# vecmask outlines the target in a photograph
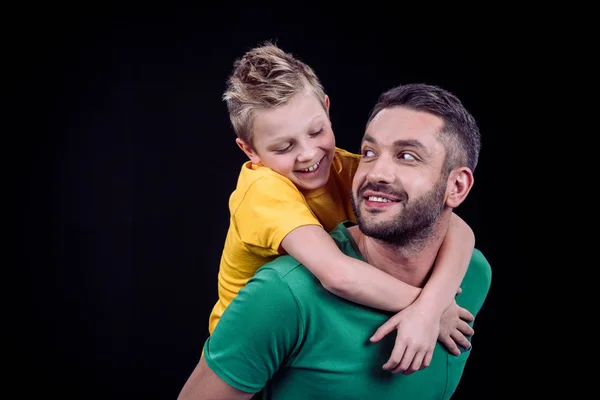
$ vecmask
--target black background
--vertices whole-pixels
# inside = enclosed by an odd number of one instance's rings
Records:
[[[474,348],[455,398],[473,399],[513,391],[500,366],[518,345],[515,308],[521,292],[513,271],[526,269],[518,264],[508,222],[516,218],[505,193],[509,193],[513,135],[503,99],[514,55],[504,30],[494,29],[488,14],[467,19],[433,18],[427,13],[367,6],[329,9],[292,3],[228,5],[192,9],[168,7],[89,5],[84,8],[58,6],[15,11],[16,27],[11,56],[16,71],[7,77],[19,86],[9,109],[18,122],[23,155],[13,167],[25,172],[24,186],[16,197],[24,212],[18,216],[25,241],[21,259],[26,266],[28,289],[20,294],[24,310],[12,325],[18,359],[15,372],[26,377],[24,389],[66,398],[105,399],[174,399],[197,362],[207,333],[208,316],[216,298],[216,275],[229,218],[227,203],[245,155],[237,148],[221,96],[234,60],[261,41],[272,40],[314,68],[331,100],[331,117],[338,147],[357,152],[369,111],[380,93],[400,83],[422,82],[440,85],[458,95],[480,124],[483,144],[474,186],[467,200],[456,210],[475,230],[477,244],[493,266],[492,289],[475,325]]]

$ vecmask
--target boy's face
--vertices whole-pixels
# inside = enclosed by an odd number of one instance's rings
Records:
[[[328,114],[329,104],[329,99],[325,96],[326,111],[311,90],[295,94],[286,104],[276,108],[261,110],[256,113],[253,126],[253,149],[241,140],[237,140],[238,144],[254,164],[261,164],[288,178],[301,190],[313,190],[323,187],[327,183],[335,148],[335,140]]]

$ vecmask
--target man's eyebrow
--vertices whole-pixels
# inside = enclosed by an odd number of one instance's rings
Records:
[[[426,148],[421,142],[417,140],[412,139],[410,140],[397,140],[394,142],[394,146],[397,147],[410,147],[419,149],[427,153],[427,149]]]
[[[404,139],[400,139],[393,142],[394,147],[400,147],[404,148],[408,147],[418,149],[427,154],[429,154],[426,147],[418,140],[410,139],[406,140]],[[376,139],[368,134],[363,135],[363,142],[369,142],[373,144],[377,144]]]
[[[370,142],[374,144],[376,144],[376,142],[375,138],[374,138],[368,134],[365,134],[363,137],[362,141],[365,142],[365,141]]]

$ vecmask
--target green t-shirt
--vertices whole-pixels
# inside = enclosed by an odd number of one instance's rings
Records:
[[[393,313],[385,312],[353,303],[328,292],[311,272],[290,256],[282,256],[262,267],[240,292],[226,310],[212,335],[205,344],[204,356],[209,367],[228,384],[240,390],[254,393],[263,390],[263,398],[292,400],[297,399],[447,399],[454,393],[472,348],[457,356],[451,355],[438,341],[429,367],[409,375],[395,374],[381,369],[393,350],[395,335],[391,333],[378,343],[370,343],[369,338]],[[491,267],[479,250],[475,250],[461,287],[463,292],[456,297],[456,302],[476,316],[483,304],[491,283]],[[353,223],[347,222],[337,226],[331,233],[341,250],[348,255],[364,261],[347,229]]]

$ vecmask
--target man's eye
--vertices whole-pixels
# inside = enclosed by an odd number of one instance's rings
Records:
[[[413,155],[409,153],[404,152],[399,154],[399,158],[407,160],[416,160],[416,159]]]
[[[371,150],[367,149],[363,151],[362,154],[365,157],[371,157],[375,155],[375,153]]]

